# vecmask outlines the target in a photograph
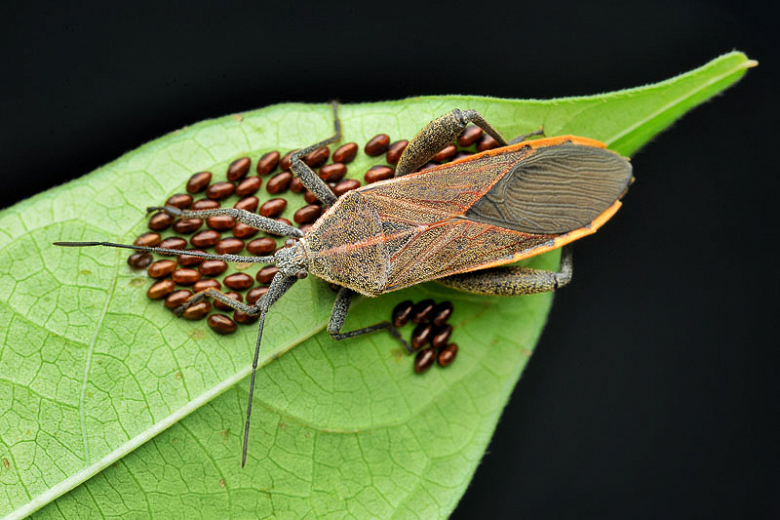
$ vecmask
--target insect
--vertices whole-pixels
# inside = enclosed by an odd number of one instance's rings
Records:
[[[296,282],[310,274],[340,286],[327,328],[333,340],[342,340],[385,329],[411,353],[412,349],[389,320],[351,331],[341,331],[355,293],[371,297],[432,280],[465,292],[494,295],[520,295],[550,291],[568,284],[572,275],[571,248],[564,248],[559,272],[506,265],[565,245],[594,232],[615,214],[633,177],[630,163],[598,141],[582,137],[566,136],[525,140],[539,131],[508,141],[475,110],[455,110],[430,122],[411,141],[398,162],[394,178],[361,187],[338,198],[303,160],[310,152],[341,140],[341,125],[334,102],[334,136],[292,154],[291,170],[328,209],[305,234],[293,226],[246,211],[230,208],[189,211],[170,206],[148,208],[186,219],[225,215],[260,230],[291,238],[271,256],[218,255],[104,242],[57,242],[61,247],[107,246],[172,255],[184,254],[233,262],[274,264],[279,268],[266,294],[253,305],[238,302],[212,288],[197,294],[176,310],[178,315],[207,296],[248,314],[259,316],[243,442],[242,467],[246,462],[253,392],[265,319],[269,309]],[[502,146],[417,173],[413,173],[453,140],[472,122]]]

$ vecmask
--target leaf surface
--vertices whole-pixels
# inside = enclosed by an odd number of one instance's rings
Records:
[[[258,517],[295,518],[446,518],[464,492],[540,334],[553,298],[547,294],[505,299],[461,295],[432,283],[357,304],[347,320],[347,330],[385,319],[399,300],[450,299],[455,303],[453,340],[462,346],[456,362],[448,369],[433,369],[422,377],[413,374],[411,362],[386,333],[335,344],[324,331],[334,295],[324,283],[310,278],[298,284],[274,308],[268,317],[255,398],[249,462],[240,469],[241,437],[255,327],[242,327],[232,336],[216,336],[204,323],[177,319],[159,303],[147,300],[148,278],[127,268],[125,252],[99,248],[67,249],[50,246],[53,241],[108,240],[129,243],[146,229],[145,208],[183,190],[186,179],[196,171],[211,170],[219,181],[232,160],[247,155],[255,160],[265,151],[295,149],[332,134],[331,113],[326,105],[284,104],[198,123],[152,142],[75,181],[41,194],[0,212],[0,460],[0,515],[21,519],[45,506],[36,518],[166,517],[173,518]],[[455,107],[477,109],[508,137],[545,127],[547,135],[578,134],[601,140],[627,157],[687,111],[736,82],[753,63],[737,52],[719,57],[703,67],[658,84],[596,96],[540,101],[509,100],[464,96],[438,96],[340,107],[345,142],[363,143],[381,131],[394,139],[411,138],[425,123]],[[359,178],[374,161],[362,154],[349,167],[349,177]],[[530,260],[533,267],[556,268],[556,252]],[[288,219],[302,202],[294,198],[285,215]]]

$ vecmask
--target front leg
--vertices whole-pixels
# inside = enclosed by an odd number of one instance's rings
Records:
[[[396,168],[395,176],[399,177],[413,172],[429,161],[442,149],[459,136],[469,123],[474,123],[493,138],[502,146],[508,146],[507,142],[502,135],[487,122],[477,110],[463,110],[455,109],[450,113],[442,116],[432,121],[427,125],[412,139],[402,155]]]
[[[206,218],[212,216],[218,216],[227,215],[232,217],[237,221],[245,224],[255,229],[280,236],[289,236],[299,238],[304,235],[300,230],[282,222],[255,214],[245,210],[232,208],[223,208],[199,210],[185,210],[172,206],[161,206],[159,207],[148,207],[146,212],[158,211],[162,211],[174,217],[178,217],[183,219],[196,218]]]
[[[560,268],[558,272],[514,266],[506,267],[499,267],[440,278],[437,282],[449,287],[465,292],[488,295],[513,296],[549,292],[566,285],[571,281],[573,273],[573,263],[571,247],[564,247],[562,252]]]

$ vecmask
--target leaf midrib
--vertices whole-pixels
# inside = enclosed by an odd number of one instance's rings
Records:
[[[741,62],[742,63],[719,76],[690,91],[687,95],[676,98],[674,102],[668,103],[650,114],[625,130],[605,140],[605,144],[611,144],[631,133],[640,126],[644,125],[673,108],[673,107],[682,103],[704,90],[732,75],[755,65],[754,61]],[[698,69],[689,73],[694,74]]]

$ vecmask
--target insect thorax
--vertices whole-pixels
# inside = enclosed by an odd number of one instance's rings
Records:
[[[318,277],[342,286],[348,287],[364,295],[377,296],[385,290],[388,262],[381,222],[376,212],[358,192],[351,192],[339,200],[314,226],[301,242],[305,250],[309,265],[309,272]]]

